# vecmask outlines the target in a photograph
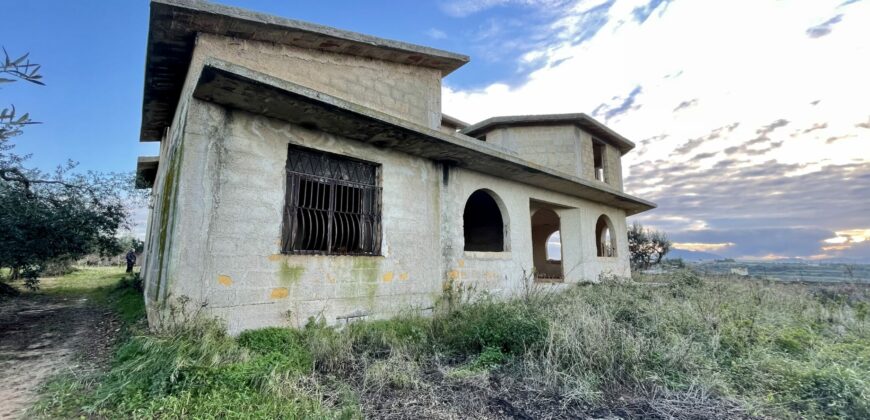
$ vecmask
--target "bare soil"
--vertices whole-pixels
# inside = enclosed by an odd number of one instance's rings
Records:
[[[37,400],[39,387],[52,375],[69,371],[79,372],[98,368],[108,359],[114,335],[119,329],[119,322],[108,308],[89,301],[86,297],[31,294],[24,294],[17,297],[0,299],[0,419],[25,418],[25,411]]]

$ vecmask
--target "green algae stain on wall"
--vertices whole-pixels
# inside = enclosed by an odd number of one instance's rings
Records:
[[[352,275],[355,281],[363,283],[377,283],[379,275],[380,261],[376,259],[364,258],[355,258],[353,262],[352,271]]]
[[[352,275],[355,281],[359,286],[358,293],[363,296],[360,297],[361,302],[372,311],[375,307],[375,299],[380,283],[380,272],[381,260],[376,258],[361,257],[353,259],[352,271]]]
[[[282,261],[278,273],[281,284],[287,286],[295,285],[300,281],[301,277],[305,270],[304,266],[292,265],[292,266],[287,263],[287,261]]]
[[[174,212],[177,202],[176,196],[177,194],[181,163],[184,154],[183,139],[178,143],[176,155],[171,161],[170,165],[166,173],[161,194],[159,234],[158,239],[158,261],[157,278],[155,290],[155,298],[159,297],[160,286],[163,281],[164,261],[165,255],[168,251],[168,233],[173,220]]]

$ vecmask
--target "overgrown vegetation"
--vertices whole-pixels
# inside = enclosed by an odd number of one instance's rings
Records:
[[[340,329],[312,320],[304,329],[270,328],[246,332],[235,338],[227,336],[216,322],[202,319],[154,333],[139,332],[120,344],[109,370],[96,376],[59,378],[50,385],[35,414],[50,417],[92,415],[109,417],[334,418],[383,417],[577,417],[590,415],[656,418],[727,418],[761,416],[784,418],[870,418],[870,290],[846,286],[807,286],[701,278],[688,270],[670,275],[631,281],[608,278],[597,284],[577,285],[559,293],[534,291],[505,302],[481,295],[427,317],[410,314],[389,320],[354,322]]]

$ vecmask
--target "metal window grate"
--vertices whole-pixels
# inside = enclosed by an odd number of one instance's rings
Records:
[[[290,146],[286,165],[287,183],[282,238],[282,252],[289,254],[368,255],[379,255],[381,234],[380,223],[380,189],[377,184],[378,165],[324,152]]]

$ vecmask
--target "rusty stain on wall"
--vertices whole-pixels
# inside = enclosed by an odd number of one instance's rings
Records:
[[[224,286],[230,286],[234,283],[233,282],[231,277],[226,275],[219,275],[218,278],[218,283],[219,283]]]
[[[289,295],[289,291],[288,288],[284,287],[277,287],[279,288],[274,288],[271,290],[270,297],[273,299],[281,299],[285,298]]]

